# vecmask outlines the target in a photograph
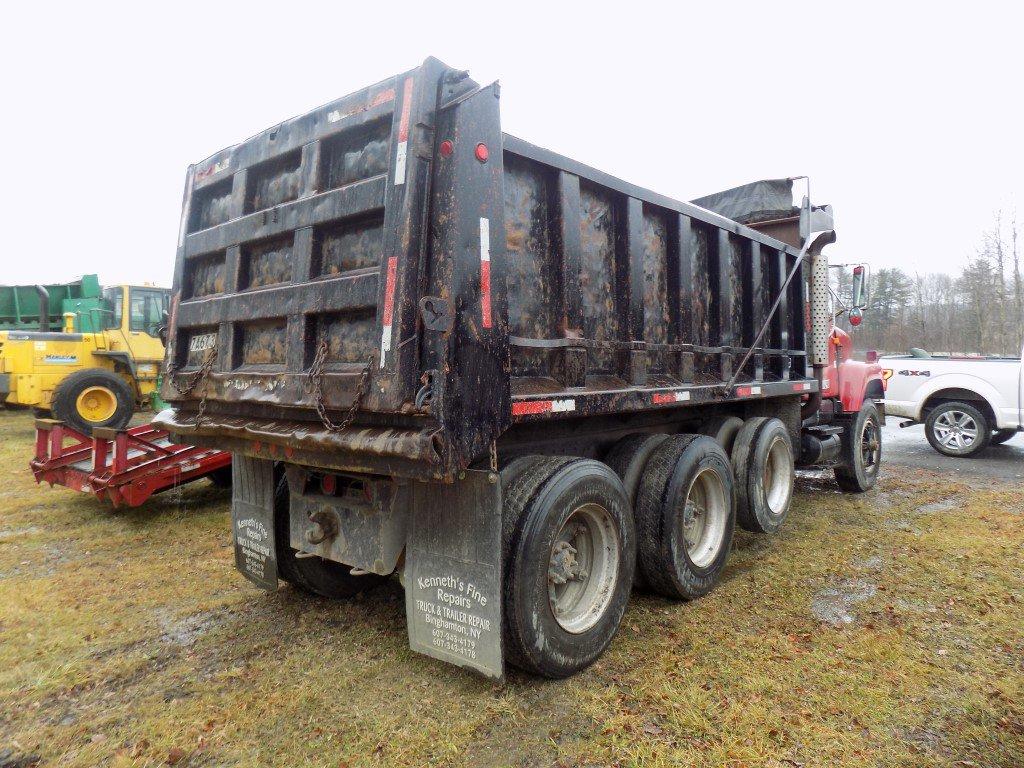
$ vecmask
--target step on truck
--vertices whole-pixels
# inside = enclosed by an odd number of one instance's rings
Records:
[[[795,465],[832,466],[842,489],[862,492],[876,481],[881,454],[874,390],[879,369],[849,361],[849,337],[832,332],[824,245],[835,238],[827,208],[792,207],[789,180],[765,183],[790,194],[784,206],[747,205],[740,213],[755,226],[646,190],[501,132],[498,85],[479,86],[468,75],[429,58],[423,65],[266,130],[193,166],[188,170],[177,255],[163,396],[171,405],[156,420],[181,441],[234,452],[232,517],[237,568],[258,586],[273,591],[281,581],[326,597],[348,597],[395,573],[404,584],[409,641],[418,651],[501,679],[507,662],[539,676],[567,677],[597,660],[615,636],[634,582],[672,599],[691,600],[710,591],[723,573],[735,525],[764,534],[777,530],[789,514]],[[746,200],[743,193],[704,201],[710,206]]]

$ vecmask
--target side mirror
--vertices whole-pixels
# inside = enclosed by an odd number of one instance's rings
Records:
[[[853,308],[862,308],[866,305],[867,281],[865,267],[862,265],[858,265],[853,268],[852,289],[852,299],[851,303]]]

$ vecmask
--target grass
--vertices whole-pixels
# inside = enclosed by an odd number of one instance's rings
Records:
[[[781,535],[766,539],[738,533],[725,581],[710,596],[688,605],[636,594],[612,649],[591,670],[565,682],[541,681],[514,672],[502,688],[407,650],[401,589],[394,583],[354,602],[326,602],[285,589],[271,596],[253,589],[233,570],[227,497],[203,482],[130,511],[117,511],[67,489],[36,487],[26,466],[32,449],[32,422],[27,414],[0,411],[0,463],[9,470],[0,480],[0,762],[39,756],[42,765],[79,766],[498,766],[969,766],[1024,766],[1024,576],[1020,564],[1024,534],[1024,488],[1001,485],[968,486],[920,471],[891,467],[877,490],[860,497],[839,494],[826,478],[802,478],[791,519]]]

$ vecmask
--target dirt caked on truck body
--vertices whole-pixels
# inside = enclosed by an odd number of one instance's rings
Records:
[[[664,595],[687,600],[711,590],[726,562],[734,525],[771,533],[788,514],[795,464],[831,465],[847,491],[873,485],[880,461],[877,368],[849,361],[849,338],[832,331],[823,245],[835,239],[830,226],[808,235],[827,210],[787,209],[752,224],[790,233],[788,243],[697,206],[655,194],[501,132],[498,85],[479,87],[468,75],[429,58],[422,66],[280,124],[193,166],[188,172],[176,266],[163,397],[171,404],[156,420],[183,440],[234,451],[233,519],[237,566],[254,583],[273,590],[280,580],[326,596],[348,596],[397,571],[404,584],[411,646],[424,653],[501,678],[506,660],[536,674],[565,677],[597,659],[616,632],[634,580]]]

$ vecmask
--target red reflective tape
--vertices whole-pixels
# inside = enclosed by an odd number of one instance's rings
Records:
[[[741,397],[745,397],[750,395],[751,391],[750,387],[738,387],[736,390],[736,396]]]
[[[659,404],[676,403],[675,393],[654,393],[652,396],[652,402],[655,404]]]
[[[812,385],[808,382],[800,382],[792,384],[792,387],[794,392],[810,391]]]
[[[407,141],[411,109],[411,101],[413,82],[412,78],[410,77],[405,80],[403,88],[403,101],[399,126],[399,142]]]
[[[481,261],[481,302],[482,324],[484,328],[492,328],[491,295],[490,261]]]
[[[512,404],[512,415],[516,416],[538,414],[552,411],[552,401],[523,401],[521,402],[516,402]]]
[[[397,257],[390,257],[388,261],[384,305],[383,320],[382,325],[387,326],[392,325],[397,269]]]

